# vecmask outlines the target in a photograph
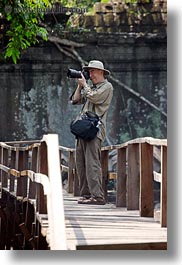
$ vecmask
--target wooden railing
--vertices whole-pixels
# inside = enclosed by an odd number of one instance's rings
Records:
[[[154,217],[154,180],[160,183],[160,221],[162,228],[167,226],[167,139],[156,139],[149,137],[145,137],[143,138],[138,138],[127,142],[123,144],[108,146],[102,148],[101,157],[102,174],[103,176],[102,183],[106,199],[107,201],[107,186],[109,174],[108,170],[109,160],[109,152],[115,149],[117,153],[117,166],[115,174],[116,176],[116,207],[125,207],[129,210],[139,210],[142,217]],[[60,146],[60,158],[62,152],[68,152],[68,166],[62,165],[60,170],[68,172],[68,186],[67,191],[77,196],[79,195],[79,184],[75,166],[75,149],[67,148]],[[154,159],[154,153],[153,151],[155,147],[160,148],[161,158],[161,172],[159,173],[154,171],[153,167]]]
[[[0,245],[0,249],[67,249],[66,241],[63,199],[61,177],[66,170],[68,176],[67,191],[75,196],[79,196],[79,183],[75,165],[75,149],[63,147],[58,145],[58,136],[53,134],[44,136],[41,141],[0,143]],[[154,180],[160,182],[160,222],[162,227],[167,227],[167,140],[146,137],[132,140],[122,144],[102,147],[101,157],[102,173],[103,178],[102,183],[106,200],[108,193],[108,180],[110,175],[115,175],[116,183],[116,207],[126,207],[126,210],[139,210],[140,216],[145,217],[154,217]],[[117,166],[114,172],[109,172],[109,155],[114,149],[116,153],[116,162]],[[155,172],[153,166],[156,146],[160,151],[160,172]],[[62,162],[65,158],[67,154],[66,163]]]
[[[66,243],[65,225],[62,188],[59,157],[58,136],[53,134],[44,136],[42,140],[36,143],[28,142],[0,143],[0,218],[1,216],[0,245],[0,249],[40,249],[63,250],[67,248]],[[44,219],[46,223],[48,216],[49,229],[48,234],[46,231],[46,238],[44,238]],[[57,206],[59,202],[59,208]]]

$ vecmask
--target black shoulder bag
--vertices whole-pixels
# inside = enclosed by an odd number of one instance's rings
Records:
[[[73,133],[78,139],[78,137],[88,141],[93,139],[96,137],[98,130],[99,132],[99,127],[101,123],[99,116],[96,113],[89,111],[85,112],[82,112],[80,116],[71,122],[70,127],[72,135]]]

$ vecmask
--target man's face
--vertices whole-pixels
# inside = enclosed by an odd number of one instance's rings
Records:
[[[102,82],[104,79],[104,74],[103,70],[95,69],[90,69],[89,71],[90,79],[91,79],[93,84],[96,84]]]

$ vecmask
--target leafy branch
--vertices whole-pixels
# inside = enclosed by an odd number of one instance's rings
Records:
[[[43,13],[44,9],[50,6],[50,1],[46,0],[33,1],[30,0],[26,1],[5,1],[4,6],[1,6],[1,11],[0,12],[1,16],[5,19],[7,24],[8,24],[8,28],[5,33],[3,37],[8,39],[5,49],[4,59],[11,58],[15,64],[19,58],[20,58],[22,51],[26,49],[32,45],[35,45],[39,38],[42,38],[43,40],[47,40],[47,32],[45,28],[39,26],[39,20],[43,17]]]

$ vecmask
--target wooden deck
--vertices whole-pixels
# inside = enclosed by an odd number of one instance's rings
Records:
[[[161,225],[152,218],[140,217],[139,212],[135,210],[129,211],[125,208],[117,207],[110,203],[101,206],[95,205],[81,205],[77,203],[78,197],[73,197],[72,195],[65,192],[64,195],[65,219],[66,225],[66,233],[68,249],[73,250],[79,249],[80,250],[125,250],[144,249],[148,250],[153,249],[167,249],[167,228],[161,228]]]
[[[102,183],[106,201],[109,196],[108,190],[109,166],[109,151],[116,149],[117,163],[115,172],[116,186],[116,204],[109,203],[103,206],[93,205],[81,205],[77,203],[79,191],[78,178],[75,167],[75,149],[59,147],[58,136],[52,134],[43,136],[42,140],[33,144],[25,142],[0,143],[0,249],[64,250],[126,250],[163,250],[167,249],[167,142],[163,139],[155,139],[148,137],[136,139],[120,145],[102,148],[101,162],[102,168]],[[154,181],[160,182],[160,215],[157,223],[154,212]],[[153,167],[154,161],[154,150],[157,146],[160,151],[160,172],[155,172]],[[63,188],[61,174],[67,170],[67,186]],[[63,167],[62,160],[65,151],[68,156],[68,165]]]

